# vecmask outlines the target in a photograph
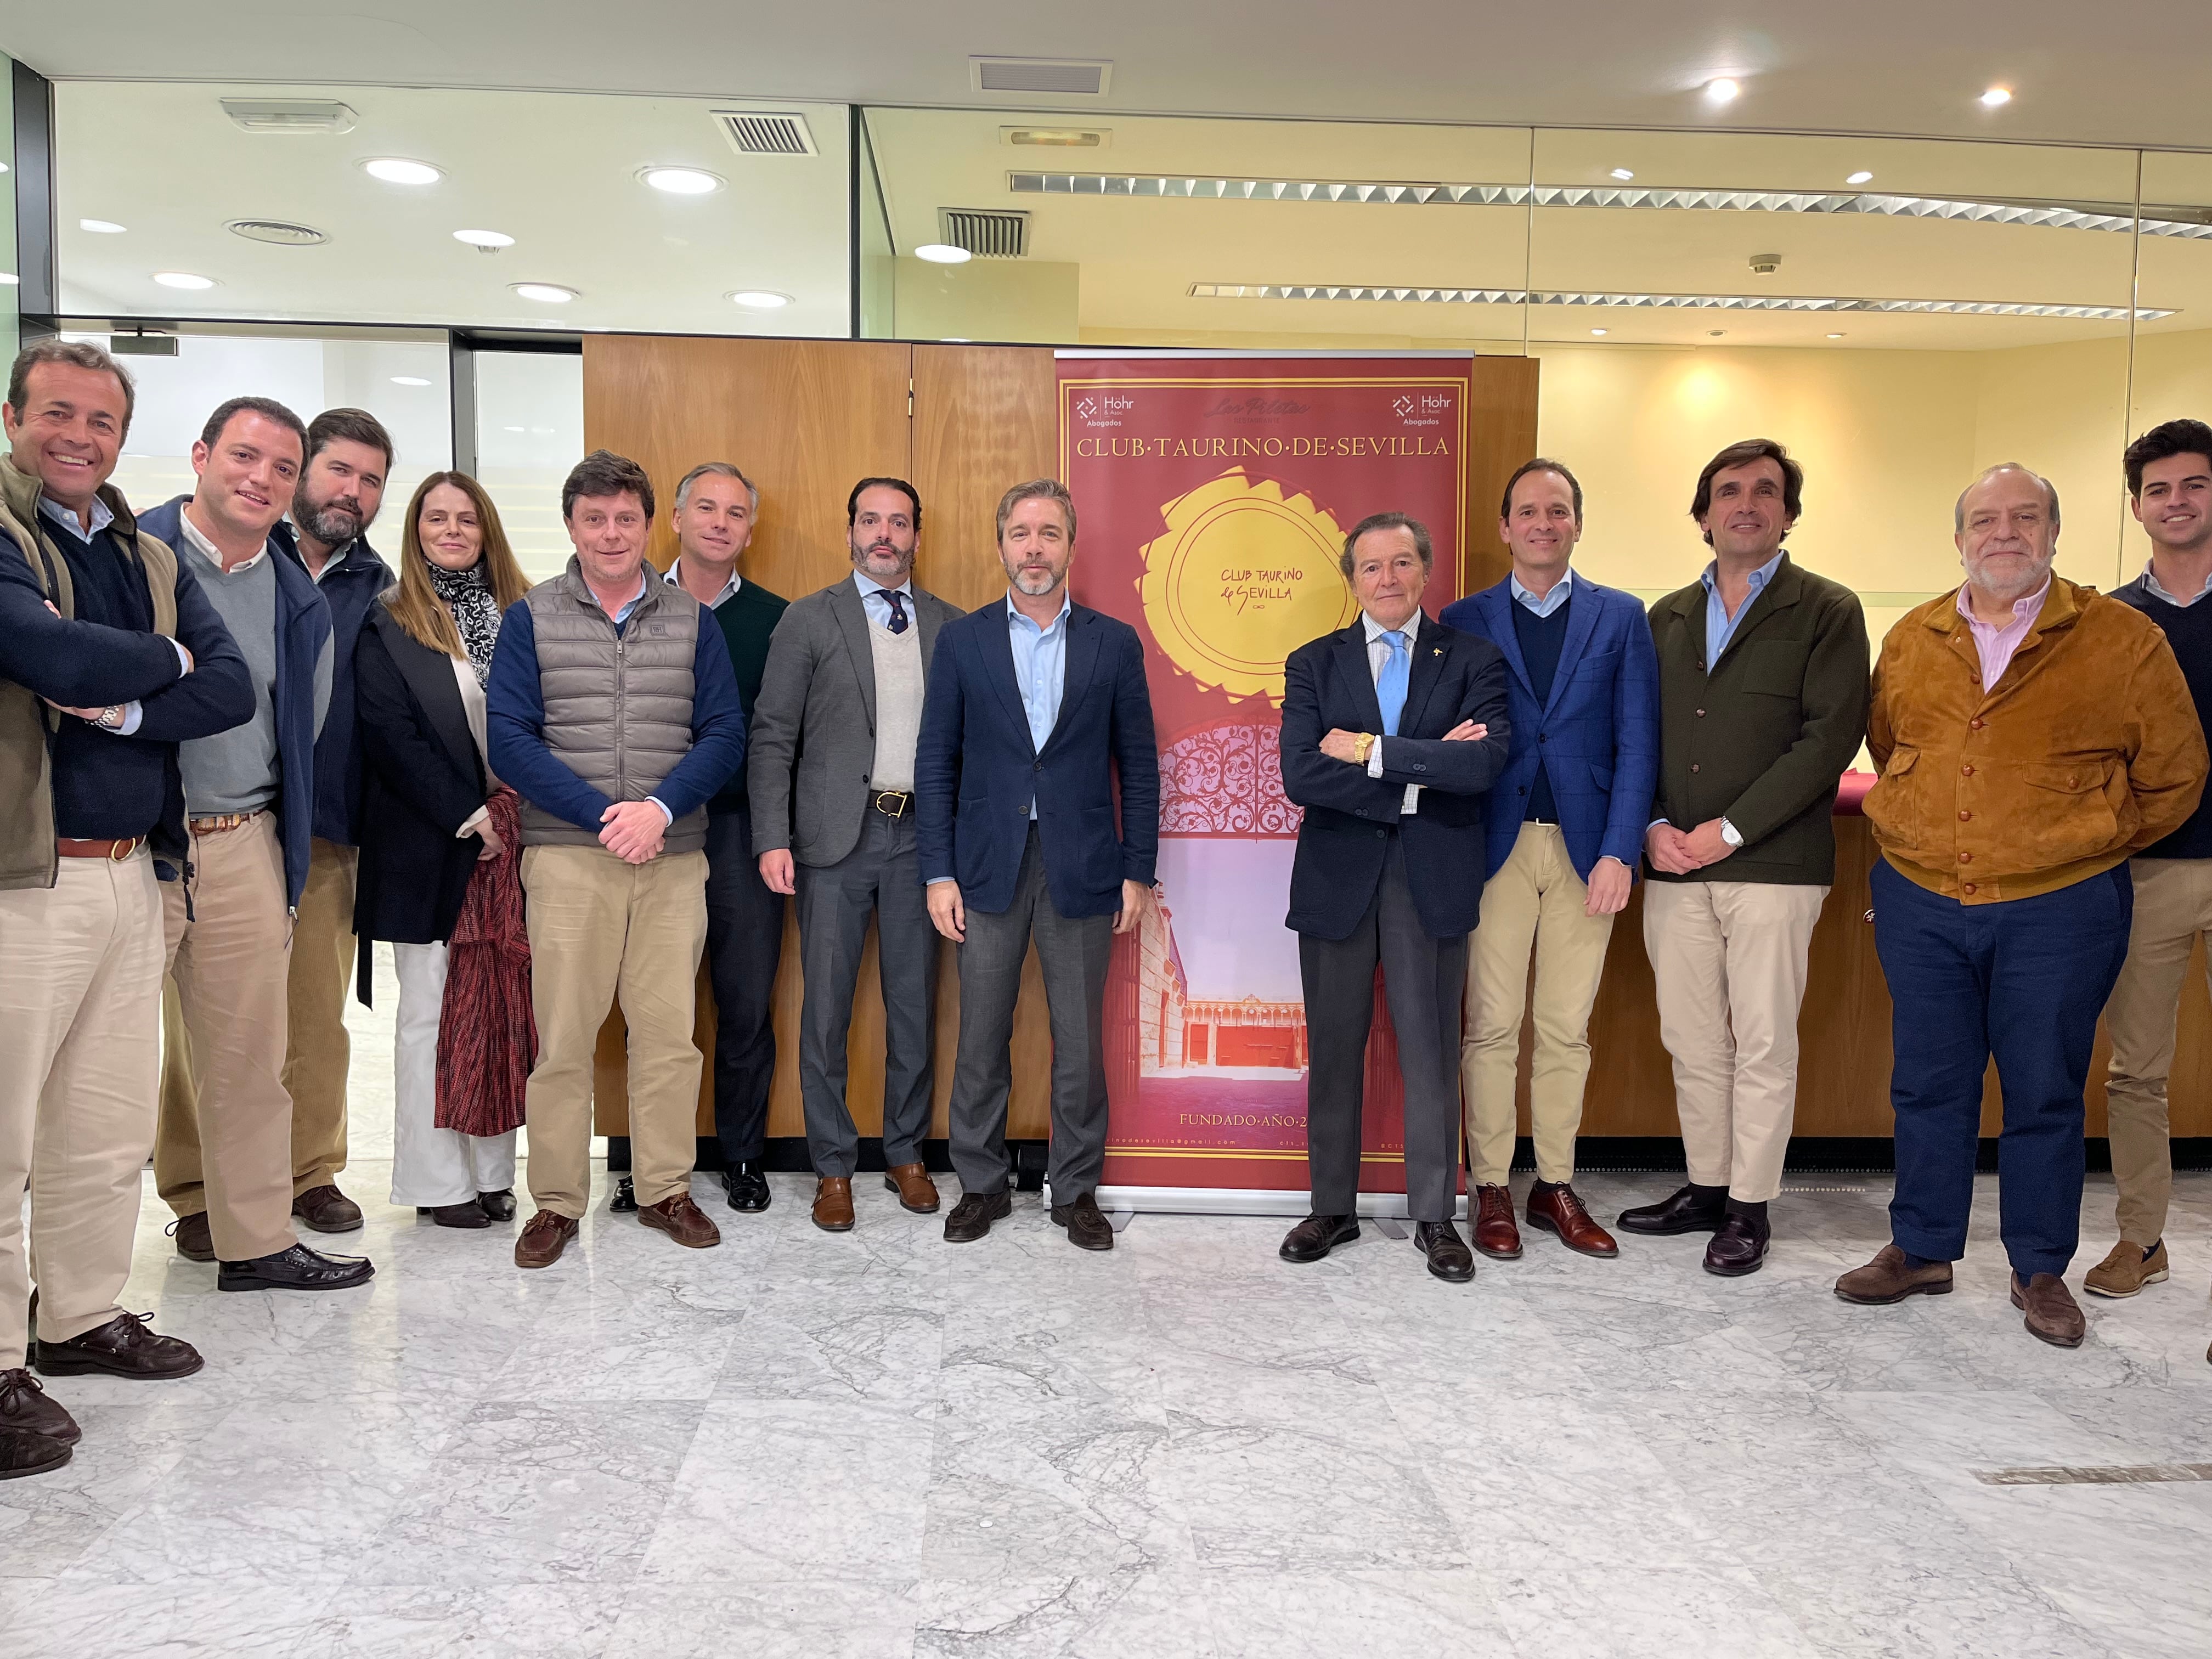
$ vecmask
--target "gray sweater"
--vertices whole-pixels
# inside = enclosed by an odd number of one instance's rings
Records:
[[[214,736],[188,741],[179,745],[179,762],[188,813],[195,817],[258,811],[271,805],[278,794],[280,773],[274,694],[276,670],[275,551],[266,550],[250,563],[226,574],[201,545],[188,522],[176,551],[189,565],[246,659],[256,700],[252,720]],[[329,704],[333,663],[327,646],[317,661],[315,681],[315,728],[319,733]]]

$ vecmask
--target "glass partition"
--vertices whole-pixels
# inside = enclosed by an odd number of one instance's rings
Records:
[[[2142,220],[2139,246],[2140,268],[2139,305],[2146,314],[2136,325],[2130,408],[2130,437],[2166,420],[2184,416],[2212,422],[2212,155],[2147,152],[2142,158]],[[2131,580],[2144,568],[2150,545],[2130,514],[2125,517],[2118,580]],[[2118,457],[2114,458],[2110,483],[2116,489],[2125,487]]]
[[[15,158],[14,149],[13,59],[0,52],[0,343],[6,343],[11,356],[18,343],[20,325],[20,274],[17,261],[15,210]]]
[[[477,477],[492,497],[522,569],[535,582],[561,574],[573,551],[559,513],[560,489],[567,473],[583,457],[583,358],[580,353],[478,351],[475,354]]]

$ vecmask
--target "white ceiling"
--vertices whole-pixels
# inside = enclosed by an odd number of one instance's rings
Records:
[[[822,0],[808,6],[732,8],[712,0],[534,0],[526,9],[480,0],[380,0],[373,15],[326,0],[216,4],[180,13],[172,0],[110,0],[98,9],[15,6],[0,23],[0,46],[48,76],[491,87],[952,106],[994,101],[972,92],[968,58],[976,53],[1111,58],[1115,68],[1104,110],[1510,124],[1796,130],[2211,147],[2200,76],[2180,71],[2212,56],[2212,9],[2199,0],[2135,0],[2118,9],[2067,0],[1769,0],[1755,8],[1730,0],[1553,0],[1542,6],[1466,0],[1277,0],[1265,8],[1191,6],[1187,0],[1127,0],[1110,7],[1043,7],[1007,0],[939,0],[921,6]],[[1723,74],[1742,81],[1744,95],[1722,110],[1705,105],[1698,88]],[[2000,82],[2016,93],[2002,110],[1983,110],[1977,95]]]

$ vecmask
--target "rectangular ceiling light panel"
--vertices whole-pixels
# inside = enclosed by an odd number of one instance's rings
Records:
[[[1012,93],[1103,97],[1109,88],[1112,66],[1110,60],[1074,60],[1024,58],[975,56],[969,58],[973,88],[981,93]]]
[[[1850,313],[2000,315],[2098,320],[2126,320],[2127,307],[1982,301],[1885,299],[1850,297],[1634,294],[1557,290],[1297,284],[1249,284],[1194,283],[1188,291],[1193,297],[1237,299],[1327,300],[1453,304],[1488,304],[1625,308],[1768,311],[1838,314]],[[2155,320],[2176,314],[2172,309],[2142,308],[2133,313],[2137,320]]]

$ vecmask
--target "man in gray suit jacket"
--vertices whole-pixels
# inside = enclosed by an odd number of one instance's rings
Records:
[[[848,1231],[855,1221],[850,1184],[860,1158],[857,1131],[846,1103],[848,1034],[869,913],[876,914],[886,1024],[883,1146],[886,1186],[908,1211],[927,1214],[939,1206],[921,1154],[930,1118],[937,933],[928,917],[915,839],[914,759],[930,657],[939,628],[963,613],[912,583],[922,513],[917,491],[904,480],[870,477],[854,486],[847,508],[853,575],[790,605],[774,631],[753,721],[747,780],[761,875],[773,890],[796,894],[804,985],[799,1067],[807,1137],[818,1183],[811,1218],[826,1231]]]

